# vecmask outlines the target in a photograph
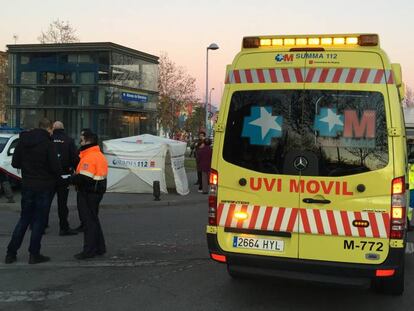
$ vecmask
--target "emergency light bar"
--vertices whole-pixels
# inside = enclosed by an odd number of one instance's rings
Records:
[[[243,38],[243,48],[277,47],[317,47],[321,46],[325,47],[330,46],[334,47],[337,46],[379,46],[379,38],[377,34],[364,34],[362,35],[327,35],[321,36],[317,35],[301,36],[294,37],[290,36],[282,37],[277,36],[263,37],[247,37]]]

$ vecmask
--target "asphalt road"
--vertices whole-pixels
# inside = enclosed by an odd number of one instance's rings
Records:
[[[42,252],[53,257],[50,263],[35,265],[27,265],[27,239],[18,256],[18,263],[10,265],[0,264],[0,310],[30,310],[34,311],[55,310],[81,311],[112,310],[284,310],[414,310],[414,255],[407,255],[406,272],[406,291],[402,297],[381,296],[368,289],[337,287],[296,282],[257,280],[233,280],[227,274],[225,266],[209,260],[205,240],[206,204],[201,194],[199,203],[171,206],[131,208],[106,208],[101,210],[101,218],[107,241],[108,254],[103,257],[81,262],[75,260],[72,256],[81,250],[82,236],[58,237],[57,216],[54,210],[51,216],[51,229],[44,238]],[[18,215],[15,211],[0,210],[0,250],[5,250]],[[71,223],[76,224],[75,213],[71,213]]]

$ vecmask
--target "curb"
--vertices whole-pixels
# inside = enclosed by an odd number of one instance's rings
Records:
[[[170,200],[150,201],[135,203],[118,204],[110,203],[106,203],[100,204],[100,208],[107,209],[119,209],[142,208],[156,208],[172,206],[178,206],[182,205],[184,206],[205,203],[207,207],[208,202],[207,198],[201,197],[202,198],[197,198],[185,200],[180,200],[176,199],[174,200]],[[0,203],[0,211],[5,211],[20,212],[21,208],[20,203],[16,204],[17,203]],[[78,208],[76,205],[70,204],[68,206],[69,210]]]
[[[188,205],[192,205],[202,203],[206,203],[206,207],[208,202],[207,198],[203,199],[196,199],[181,201],[180,200],[152,201],[137,203],[119,204],[115,204],[109,203],[100,205],[101,208],[109,209],[126,208],[145,208],[162,207],[173,206]],[[71,206],[75,208],[77,207],[75,206]]]

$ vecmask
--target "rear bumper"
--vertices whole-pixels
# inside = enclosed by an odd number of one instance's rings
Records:
[[[337,284],[362,286],[369,285],[373,279],[376,279],[376,269],[392,269],[399,270],[403,262],[404,256],[404,248],[391,248],[386,261],[378,265],[374,265],[334,262],[274,257],[241,254],[228,252],[223,251],[218,244],[216,234],[207,234],[207,240],[210,253],[220,254],[226,256],[226,261],[230,273],[234,273],[253,276],[272,277],[288,279]]]

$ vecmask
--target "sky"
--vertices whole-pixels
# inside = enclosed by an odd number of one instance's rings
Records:
[[[380,37],[381,46],[386,52],[392,62],[401,63],[404,83],[414,90],[414,1],[410,0],[348,0],[344,1],[328,0],[295,0],[291,1],[259,0],[150,0],[111,0],[44,0],[40,1],[18,0],[0,0],[0,50],[6,50],[6,45],[15,43],[13,36],[17,35],[17,44],[38,43],[37,38],[42,30],[46,30],[52,21],[58,19],[69,22],[76,30],[81,42],[109,41],[158,56],[165,52],[171,60],[186,70],[188,74],[196,79],[198,98],[205,100],[206,50],[210,43],[216,43],[220,49],[209,52],[209,90],[215,88],[211,92],[213,105],[219,105],[224,86],[225,65],[232,63],[234,56],[240,51],[243,36],[262,35],[352,33],[377,33]]]

